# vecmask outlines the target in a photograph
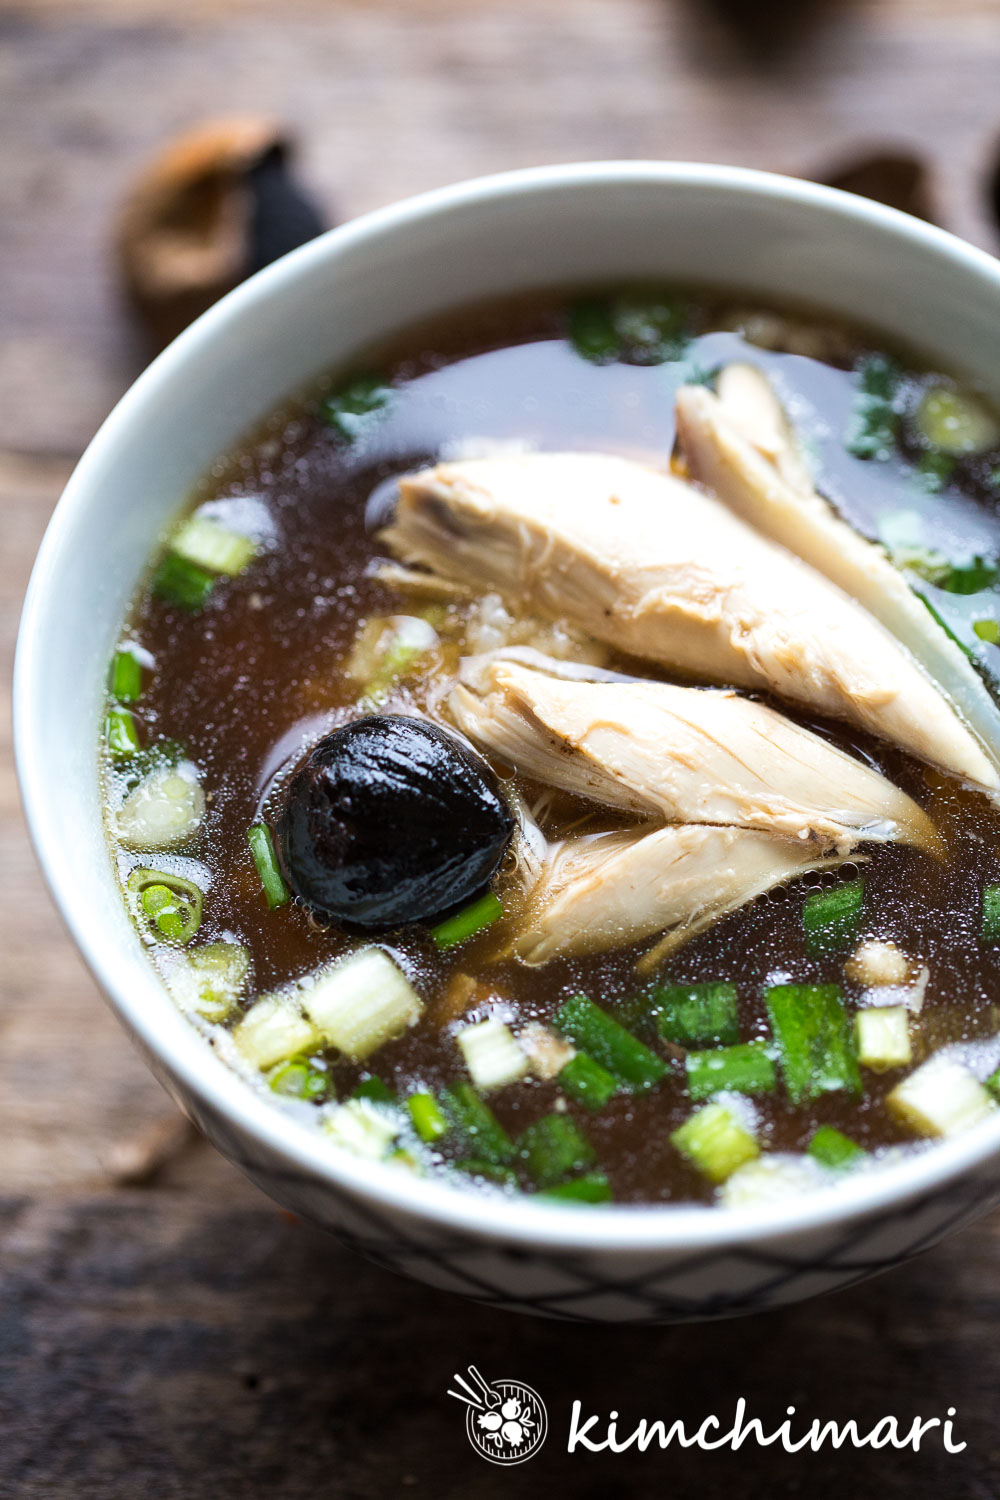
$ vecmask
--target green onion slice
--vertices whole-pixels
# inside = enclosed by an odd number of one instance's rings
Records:
[[[725,1103],[717,1101],[702,1106],[671,1134],[671,1143],[712,1183],[721,1184],[741,1166],[757,1157],[761,1151],[755,1136]]]
[[[1000,942],[1000,884],[990,884],[984,889],[982,901],[982,912],[981,937],[983,941],[991,944]]]
[[[519,1155],[531,1180],[540,1188],[551,1187],[593,1165],[596,1159],[593,1148],[568,1114],[551,1113],[539,1120],[524,1132],[518,1142]]]
[[[771,987],[765,997],[789,1098],[797,1105],[814,1100],[829,1092],[841,1091],[856,1094],[861,1093],[861,1077],[854,1046],[853,1034],[839,988],[835,985],[790,984]]]
[[[736,985],[727,981],[712,981],[694,984],[668,984],[660,986],[654,993],[654,1001],[658,1008],[658,1030],[664,1039],[682,1046],[732,1045],[739,1041],[739,1023]]]
[[[558,1084],[566,1095],[592,1112],[601,1109],[617,1091],[619,1086],[618,1079],[586,1053],[579,1050],[558,1074]]]
[[[416,1132],[422,1141],[431,1144],[446,1134],[450,1128],[448,1118],[433,1095],[428,1092],[419,1092],[411,1095],[406,1102]]]
[[[153,577],[153,592],[166,602],[195,613],[205,605],[214,586],[216,576],[188,560],[168,550]]]
[[[762,1039],[746,1043],[710,1050],[688,1052],[685,1061],[688,1089],[691,1099],[698,1101],[704,1100],[719,1092],[730,1091],[751,1095],[773,1092],[777,1083],[772,1044]]]
[[[325,1071],[315,1068],[306,1060],[293,1058],[279,1065],[268,1074],[268,1082],[272,1091],[287,1097],[293,1097],[312,1102],[326,1099],[329,1088],[329,1078]]]
[[[806,1149],[809,1154],[822,1165],[833,1170],[840,1170],[853,1165],[869,1154],[847,1136],[835,1128],[824,1124],[816,1130]]]
[[[478,1095],[472,1085],[464,1081],[459,1081],[443,1091],[442,1100],[445,1113],[479,1158],[494,1164],[510,1163],[517,1153],[514,1143],[500,1124],[493,1112]]]
[[[858,877],[826,890],[817,891],[806,899],[802,913],[808,951],[815,955],[837,951],[852,944],[857,938],[860,925],[864,894],[864,879]]]
[[[203,904],[203,893],[195,883],[173,873],[150,868],[136,868],[129,874],[127,885],[134,909],[147,928],[157,936],[178,944],[187,943],[196,933],[201,923]]]
[[[499,919],[503,914],[502,904],[494,892],[489,891],[475,901],[431,929],[431,936],[439,949],[446,950],[463,943]]]
[[[554,1018],[556,1027],[610,1073],[631,1089],[637,1091],[651,1088],[662,1079],[668,1070],[665,1062],[586,996],[578,995],[566,1002]]]
[[[369,429],[392,399],[392,390],[375,375],[361,373],[323,401],[321,409],[325,420],[348,442],[354,442]]]
[[[362,1079],[353,1090],[351,1097],[357,1099],[366,1099],[371,1102],[379,1104],[395,1106],[398,1102],[396,1094],[389,1088],[381,1078],[372,1074]]]
[[[185,521],[170,540],[170,554],[207,573],[235,576],[244,570],[255,554],[256,545],[250,538],[233,531],[206,517],[193,515]]]
[[[143,682],[142,666],[139,660],[127,646],[116,651],[112,661],[109,677],[109,688],[111,696],[120,704],[130,704],[141,698]]]
[[[282,874],[278,863],[272,834],[268,825],[262,822],[251,827],[247,833],[247,839],[262,884],[269,909],[273,909],[287,903],[291,896],[291,891]]]
[[[108,710],[105,721],[105,737],[108,749],[113,759],[118,760],[128,759],[137,753],[141,748],[135,720],[129,709],[113,707]]]
[[[500,1163],[483,1158],[466,1158],[455,1161],[454,1168],[464,1174],[504,1187],[515,1188],[519,1186],[517,1176],[513,1169]]]
[[[612,1201],[613,1194],[608,1179],[602,1172],[593,1171],[553,1186],[541,1192],[537,1196],[543,1199],[561,1202],[588,1204],[599,1204]]]

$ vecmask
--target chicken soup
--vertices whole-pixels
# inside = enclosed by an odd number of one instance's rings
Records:
[[[416,331],[289,403],[215,466],[167,537],[136,597],[111,666],[102,757],[109,837],[126,903],[174,1000],[251,1087],[340,1150],[474,1190],[588,1205],[699,1201],[731,1206],[829,1188],[991,1117],[1000,1098],[1000,709],[1000,421],[979,395],[837,324],[665,289],[629,288],[583,296],[541,296],[465,312]]]

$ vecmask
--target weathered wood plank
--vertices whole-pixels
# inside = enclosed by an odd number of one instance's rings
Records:
[[[754,1500],[803,1492],[818,1500],[924,1500],[995,1495],[1000,1479],[993,1398],[1000,1376],[995,1232],[976,1230],[888,1278],[766,1319],[670,1330],[560,1327],[457,1304],[440,1294],[404,1284],[340,1251],[325,1237],[249,1200],[220,1210],[187,1196],[130,1192],[60,1205],[8,1203],[0,1247],[5,1274],[0,1310],[1,1491],[30,1500],[133,1500],[136,1495],[206,1500],[228,1490],[242,1497],[393,1497],[405,1492],[437,1497],[522,1497],[735,1494]],[[967,1452],[951,1458],[931,1439],[920,1454],[843,1450],[800,1455],[749,1445],[737,1454],[679,1450],[566,1455],[569,1407],[578,1398],[587,1413],[619,1412],[622,1435],[642,1417],[684,1418],[692,1428],[713,1412],[727,1428],[739,1395],[772,1431],[793,1404],[802,1420],[856,1418],[863,1432],[891,1413],[906,1427],[915,1415],[944,1417],[950,1405]],[[461,1409],[445,1395],[452,1373],[474,1361],[488,1377],[514,1376],[534,1385],[548,1405],[551,1427],[546,1448],[514,1475],[482,1462],[467,1445]]]
[[[330,212],[348,216],[414,191],[483,172],[550,161],[619,156],[683,157],[757,165],[807,175],[872,143],[918,147],[933,159],[947,222],[975,239],[990,240],[978,186],[993,140],[1000,33],[987,4],[907,6],[899,0],[809,7],[815,24],[795,26],[796,47],[755,54],[718,18],[734,4],[647,0],[516,0],[503,5],[445,0],[343,4],[299,3],[276,10],[220,1],[167,8],[146,0],[135,9],[114,2],[95,9],[32,4],[0,15],[0,136],[5,142],[0,174],[0,446],[42,451],[79,449],[142,362],[133,335],[119,313],[106,239],[113,210],[138,162],[175,130],[204,115],[252,106],[284,117],[302,133],[306,174]]]

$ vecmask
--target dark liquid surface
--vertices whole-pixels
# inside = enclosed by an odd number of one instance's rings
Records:
[[[358,691],[342,671],[363,620],[413,611],[413,600],[369,576],[371,559],[386,555],[365,523],[367,501],[380,481],[451,454],[462,440],[512,440],[547,449],[604,450],[665,463],[673,444],[672,391],[696,367],[746,358],[768,369],[804,441],[818,455],[821,487],[863,533],[875,537],[884,514],[907,509],[927,517],[939,547],[965,552],[1000,553],[1000,522],[974,465],[959,475],[962,485],[931,495],[912,484],[906,459],[876,464],[851,457],[841,443],[853,393],[850,343],[831,335],[832,362],[752,347],[735,332],[707,332],[695,341],[684,366],[589,365],[566,341],[560,305],[533,301],[456,320],[402,346],[380,362],[396,396],[369,436],[350,446],[337,440],[311,400],[282,412],[211,475],[195,500],[253,498],[264,505],[275,539],[240,577],[219,582],[203,612],[189,615],[144,591],[127,630],[156,659],[136,714],[144,742],[179,740],[202,771],[209,809],[193,853],[212,876],[199,941],[234,935],[253,955],[252,995],[269,991],[314,969],[357,941],[334,929],[322,931],[299,905],[268,911],[246,842],[276,772],[326,729],[357,714]],[[915,1062],[943,1043],[995,1036],[1000,1027],[1000,951],[978,940],[983,885],[1000,879],[1000,823],[984,799],[866,736],[795,716],[868,760],[929,809],[948,841],[943,860],[897,846],[863,846],[866,893],[862,936],[889,939],[929,968],[930,979],[915,1038]],[[458,971],[479,981],[471,1015],[546,1021],[570,995],[583,991],[653,1041],[643,1004],[651,985],[635,976],[636,948],[535,969],[495,960],[496,932],[487,933],[451,955],[440,955],[421,928],[384,939],[400,955],[428,1005],[420,1024],[371,1058],[372,1070],[402,1094],[466,1076],[453,1032],[448,985]],[[739,983],[743,1040],[767,1032],[763,990],[779,980],[843,982],[843,954],[817,961],[805,952],[800,908],[807,889],[840,877],[816,877],[755,901],[691,942],[656,973],[655,980],[731,979]],[[669,1143],[670,1132],[692,1112],[679,1059],[671,1076],[647,1097],[617,1096],[597,1115],[572,1106],[621,1202],[709,1199],[712,1190]],[[863,1100],[832,1094],[804,1110],[793,1110],[780,1091],[758,1102],[764,1142],[779,1149],[803,1150],[818,1123],[833,1123],[865,1147],[912,1140],[882,1105],[899,1075],[866,1073]],[[556,1084],[527,1079],[489,1098],[513,1134],[553,1108]],[[957,632],[984,602],[946,595]],[[335,1062],[338,1095],[345,1098],[362,1070]],[[385,707],[404,714],[415,701],[404,683]]]

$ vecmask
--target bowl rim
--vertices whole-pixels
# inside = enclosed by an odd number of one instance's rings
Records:
[[[142,996],[117,984],[114,943],[82,919],[61,869],[62,828],[45,810],[45,745],[39,716],[45,666],[34,649],[42,621],[55,604],[71,518],[86,511],[92,476],[112,456],[121,435],[180,369],[199,358],[221,332],[249,315],[315,264],[378,238],[404,233],[410,224],[504,198],[552,194],[585,185],[599,190],[628,183],[667,189],[687,184],[731,196],[794,204],[905,240],[990,286],[1000,295],[1000,261],[954,235],[883,205],[805,181],[747,168],[685,162],[614,160],[526,168],[485,176],[425,192],[368,213],[320,236],[240,285],[200,317],[155,359],[122,396],[81,456],[48,523],[29,581],[18,634],[13,683],[13,740],[26,822],[41,870],[61,916],[98,985],[120,1018],[180,1088],[293,1171],[366,1203],[439,1229],[528,1247],[617,1252],[723,1250],[771,1239],[828,1230],[932,1194],[1000,1155],[1000,1114],[957,1138],[930,1143],[926,1150],[787,1202],[724,1209],[692,1204],[609,1205],[597,1212],[515,1196],[474,1192],[351,1157],[264,1098],[215,1055],[189,1020],[163,1034]],[[163,995],[162,982],[148,963],[149,984]]]

